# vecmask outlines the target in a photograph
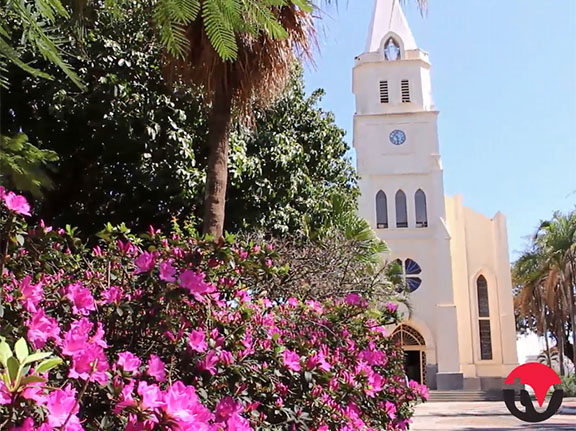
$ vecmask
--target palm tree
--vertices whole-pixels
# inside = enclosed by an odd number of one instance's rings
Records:
[[[513,270],[513,277],[519,288],[515,300],[518,314],[528,320],[533,329],[540,335],[544,335],[546,340],[548,332],[556,339],[559,352],[562,356],[568,346],[571,350],[569,355],[575,363],[576,332],[575,299],[576,277],[576,252],[576,211],[566,215],[556,212],[550,221],[542,222],[533,239],[531,248],[516,261]],[[564,371],[563,363],[560,362],[561,371]],[[570,334],[572,339],[570,344]]]
[[[315,20],[312,12],[320,12],[314,0],[201,0],[160,0],[156,21],[161,25],[162,42],[168,47],[170,73],[184,78],[203,89],[209,103],[208,136],[209,155],[206,179],[203,232],[218,238],[223,234],[229,151],[228,131],[234,115],[250,114],[250,109],[254,104],[267,105],[284,88],[295,61],[309,58],[315,38]],[[190,3],[186,9],[191,14],[174,26],[165,24],[180,12],[176,9],[166,14],[170,10],[165,4]],[[416,0],[421,7],[425,7],[426,0]]]

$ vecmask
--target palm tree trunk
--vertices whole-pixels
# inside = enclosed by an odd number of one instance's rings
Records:
[[[223,235],[225,212],[225,205],[228,170],[229,134],[231,115],[232,95],[222,88],[216,90],[208,120],[208,142],[209,150],[204,207],[203,233],[212,235],[216,240]]]
[[[551,369],[552,367],[552,362],[550,353],[550,349],[548,337],[548,331],[546,330],[544,334],[545,343],[546,351],[547,364]]]

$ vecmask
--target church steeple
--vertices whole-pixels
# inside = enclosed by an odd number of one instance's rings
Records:
[[[416,41],[409,27],[401,6],[400,0],[376,0],[371,24],[365,52],[374,52],[378,51],[382,48],[382,44],[386,42],[384,39],[387,35],[399,37],[399,41],[403,46],[404,50],[410,50],[417,49]]]

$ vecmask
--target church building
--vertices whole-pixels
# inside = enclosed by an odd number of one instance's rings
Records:
[[[392,254],[385,259],[399,261],[410,293],[413,312],[391,335],[403,343],[408,376],[437,390],[493,390],[502,388],[503,379],[517,364],[516,335],[505,217],[500,212],[489,218],[464,206],[461,196],[445,197],[437,128],[438,113],[433,103],[429,56],[417,46],[398,0],[376,0],[374,12],[365,52],[356,58],[353,73],[353,90],[356,102],[353,137],[361,188],[360,215],[369,221],[373,229],[389,246]]]

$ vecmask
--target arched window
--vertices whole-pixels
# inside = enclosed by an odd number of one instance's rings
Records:
[[[491,333],[490,316],[488,287],[487,282],[484,276],[480,275],[476,281],[477,292],[479,325],[480,345],[481,360],[491,360],[493,357],[492,350]]]
[[[427,215],[426,200],[426,195],[420,188],[415,194],[415,199],[416,221],[416,227],[428,227]]]
[[[402,190],[398,190],[395,197],[396,215],[396,228],[407,228],[408,226],[407,212],[406,199],[406,195]]]
[[[376,196],[376,217],[377,229],[389,228],[388,227],[387,199],[386,195],[381,189]]]

